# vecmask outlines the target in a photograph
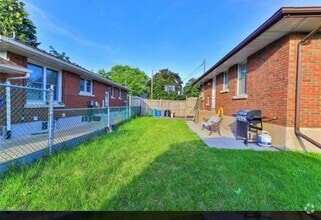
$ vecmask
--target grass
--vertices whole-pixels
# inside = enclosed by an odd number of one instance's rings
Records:
[[[303,210],[307,207],[321,210],[321,155],[309,153],[283,152],[264,152],[210,149],[194,134],[190,132],[187,125],[183,121],[166,119],[156,119],[148,117],[142,117],[130,121],[119,127],[117,131],[103,135],[85,143],[74,149],[63,151],[29,166],[13,170],[2,177],[0,185],[0,210],[7,210],[254,210]]]

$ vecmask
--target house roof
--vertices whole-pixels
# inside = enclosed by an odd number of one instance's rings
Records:
[[[199,85],[203,83],[229,68],[230,67],[247,59],[247,57],[258,51],[274,41],[290,33],[297,32],[309,33],[321,24],[321,6],[319,7],[283,7],[280,9],[271,17],[251,34],[216,63],[194,82],[193,85]]]
[[[10,74],[20,74],[25,75],[27,73],[31,73],[32,71],[26,68],[20,66],[13,62],[0,57],[0,71],[1,73]]]
[[[130,89],[117,83],[113,82],[113,81],[100,76],[100,75],[86,69],[74,63],[68,62],[54,56],[50,54],[45,51],[38,48],[29,46],[25,44],[19,42],[11,38],[0,35],[0,51],[9,51],[13,53],[25,56],[30,60],[48,65],[50,67],[57,69],[57,68],[77,74],[83,77],[88,79],[97,81],[129,91]],[[18,65],[17,64],[10,64],[8,63],[4,65]],[[22,73],[21,71],[17,72]],[[0,65],[1,67],[1,62]]]

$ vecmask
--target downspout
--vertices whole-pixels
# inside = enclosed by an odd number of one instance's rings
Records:
[[[14,77],[8,78],[6,80],[6,132],[4,136],[5,139],[10,139],[11,137],[11,124],[12,126],[11,119],[11,89],[10,84],[11,86],[10,80],[27,79],[30,77],[30,74],[28,73],[27,72],[25,76],[18,77]]]
[[[296,92],[295,113],[295,122],[294,120],[295,132],[296,136],[301,137],[308,141],[314,145],[321,149],[321,143],[320,143],[304,134],[300,132],[300,107],[301,89],[302,69],[302,53],[303,55],[302,49],[304,45],[308,44],[312,37],[316,35],[319,30],[321,30],[321,24],[311,32],[298,43],[297,48],[297,55],[296,76]]]

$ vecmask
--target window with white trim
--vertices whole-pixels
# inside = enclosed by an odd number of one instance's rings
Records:
[[[60,102],[61,100],[61,89],[62,85],[61,80],[61,72],[56,70],[51,69],[46,67],[30,63],[28,63],[27,68],[32,71],[27,81],[27,86],[30,87],[35,88],[40,90],[35,90],[29,89],[27,92],[27,101],[30,103],[37,102],[37,103],[46,101],[48,97],[47,97],[45,89],[49,89],[51,85],[53,86],[54,90],[54,101],[56,102]]]
[[[93,94],[92,90],[93,92],[93,83],[92,81],[87,79],[81,78],[80,81],[80,95],[91,95]]]
[[[169,93],[175,92],[175,85],[165,85],[165,91]]]
[[[111,98],[114,98],[114,95],[115,91],[114,86],[112,86],[111,91]]]
[[[238,67],[238,94],[236,95],[246,95],[246,86],[247,70],[247,63],[246,61],[244,62],[239,64]]]
[[[229,78],[228,77],[229,73],[230,72],[227,71],[223,72],[223,91],[227,91],[228,89],[228,84]]]
[[[119,87],[119,94],[118,99],[120,99],[121,101],[122,97],[122,91]]]

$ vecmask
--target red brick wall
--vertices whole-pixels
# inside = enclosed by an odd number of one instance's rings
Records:
[[[119,99],[119,94],[120,90],[119,89],[115,87],[114,90],[115,94],[114,92],[114,98],[110,98],[110,106],[122,106],[126,105],[125,101],[127,100],[126,91],[121,90],[122,94],[122,99]],[[109,89],[109,94],[111,94],[111,89]]]
[[[211,110],[212,91],[212,86],[213,80],[211,79],[204,83],[204,96],[201,100],[200,105],[201,110]]]
[[[26,57],[9,52],[7,54],[8,61],[9,60],[23,67],[27,67],[27,57]],[[5,82],[6,79],[10,77],[11,77],[22,76],[18,74],[17,75],[11,74],[9,74],[11,75],[0,73],[0,82]],[[26,81],[27,80],[12,80],[12,84],[21,85],[25,85]]]
[[[0,82],[3,83],[5,82],[8,76],[7,75],[0,72]]]
[[[83,108],[87,107],[90,100],[97,101],[102,106],[102,101],[105,97],[105,92],[108,91],[111,95],[111,87],[107,85],[97,81],[93,81],[93,89],[94,97],[84,96],[79,95],[80,89],[80,76],[70,72],[62,70],[62,100],[64,103],[66,108]],[[115,87],[115,99],[110,98],[110,106],[123,106],[127,104],[126,101],[127,100],[126,91],[122,90],[122,99],[119,99],[119,89]],[[27,67],[27,58],[10,52],[8,52],[8,59],[24,67]],[[25,85],[27,80],[15,80],[11,82],[14,84]],[[7,77],[11,77],[13,75],[1,74],[0,72],[0,81],[4,82]]]
[[[223,107],[225,115],[231,115],[242,109],[261,109],[263,115],[270,118],[277,116],[278,120],[270,122],[282,125],[286,125],[287,101],[287,80],[289,51],[289,37],[287,36],[281,39],[276,41],[254,54],[247,58],[247,64],[248,69],[247,82],[247,93],[248,97],[244,99],[234,99],[237,94],[237,77],[238,65],[235,65],[229,68],[229,82],[228,84],[229,92],[225,93],[221,93],[223,86],[223,78],[222,74],[217,76],[217,80],[216,107]]]
[[[216,107],[223,107],[225,115],[231,115],[242,109],[261,109],[263,115],[269,118],[277,117],[277,120],[269,122],[288,127],[294,127],[295,109],[295,95],[296,73],[297,43],[307,34],[293,34],[284,37],[274,42],[247,58],[248,67],[247,86],[247,92],[248,98],[244,99],[232,99],[237,93],[237,64],[229,68],[229,92],[225,93],[221,93],[223,86],[223,75],[219,74],[217,77]],[[301,127],[316,128],[321,128],[321,45],[321,34],[317,34],[309,44],[303,47],[302,74],[302,85],[300,114],[301,118],[300,122]],[[210,94],[211,87],[207,87],[205,93]]]
[[[301,127],[314,128],[321,128],[321,33],[313,37],[309,44],[303,46],[302,61],[302,79],[301,83],[300,116],[301,118],[300,123]],[[289,85],[291,85],[288,90],[289,95],[288,104],[288,114],[289,120],[294,121],[295,97],[295,90],[294,88],[296,76],[296,71],[297,45],[301,39],[307,35],[305,34],[296,34],[291,36],[291,47],[289,79]]]
[[[27,57],[26,57],[19,55],[9,52],[7,54],[7,58],[11,61],[19,65],[19,66],[26,67],[27,67]]]
[[[88,101],[92,100],[99,103],[100,107],[102,105],[102,101],[105,97],[105,92],[108,91],[111,95],[111,87],[105,84],[93,80],[93,91],[94,97],[88,96],[79,95],[80,89],[80,76],[70,72],[64,71],[63,70],[62,77],[63,84],[62,89],[62,93],[63,95],[62,100],[64,103],[66,108],[84,108],[88,106]],[[125,100],[127,99],[118,100],[118,88],[115,88],[115,99],[110,98],[110,106],[122,106],[126,105]],[[125,97],[125,91],[123,91],[123,97]]]
[[[242,108],[242,102],[244,106],[244,103],[239,100],[232,100],[232,97],[236,95],[237,91],[237,65],[233,66],[229,68],[229,73],[228,77],[229,77],[228,87],[229,91],[224,93],[220,93],[223,89],[223,73],[219,74],[217,77],[216,81],[217,85],[216,90],[216,109],[220,108],[218,107],[223,107],[224,113],[226,115],[232,115],[232,114],[237,112],[239,108]]]

